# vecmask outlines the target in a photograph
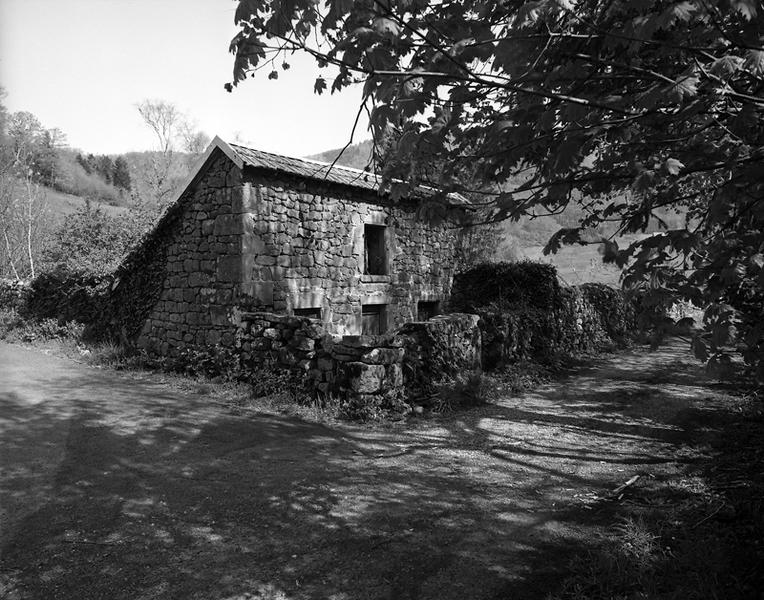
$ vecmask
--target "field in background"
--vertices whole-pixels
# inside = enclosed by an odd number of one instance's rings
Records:
[[[570,285],[577,285],[588,282],[605,284],[614,287],[620,287],[621,270],[613,264],[603,264],[601,255],[598,250],[598,246],[570,246],[564,247],[554,255],[543,255],[543,246],[529,246],[521,250],[523,257],[529,260],[548,263],[555,265],[559,276],[563,283]]]
[[[85,206],[86,200],[81,197],[65,193],[49,188],[43,186],[47,203],[46,207],[48,214],[53,222],[57,224],[62,222],[66,216],[75,212]],[[120,207],[93,201],[91,205],[93,209],[99,208],[106,214],[110,216],[117,216],[128,211],[126,207]]]

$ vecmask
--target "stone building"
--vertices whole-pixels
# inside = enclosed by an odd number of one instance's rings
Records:
[[[257,151],[215,138],[180,194],[139,249],[125,263],[118,274],[124,297],[132,297],[142,287],[139,329],[134,332],[139,345],[158,355],[174,356],[183,348],[233,344],[241,312],[262,311],[320,319],[326,332],[339,335],[380,334],[409,321],[424,320],[442,311],[449,295],[460,232],[458,222],[467,204],[460,196],[449,196],[445,219],[434,225],[416,216],[417,207],[435,191],[419,187],[410,198],[395,202],[379,192],[379,179],[371,173]]]

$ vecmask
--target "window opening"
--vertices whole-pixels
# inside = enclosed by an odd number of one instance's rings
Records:
[[[373,275],[387,275],[386,237],[385,226],[366,224],[364,227],[364,248],[365,252],[364,265],[364,274]]]
[[[293,312],[295,316],[301,317],[305,317],[317,319],[321,319],[321,308],[317,307],[313,307],[309,308],[294,308]]]
[[[419,321],[426,321],[440,313],[440,305],[439,301],[420,301],[417,305],[417,317]]]
[[[373,305],[362,305],[362,335],[379,335],[386,332],[386,305],[382,304],[377,304]]]

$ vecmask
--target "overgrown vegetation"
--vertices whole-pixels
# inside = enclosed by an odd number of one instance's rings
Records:
[[[638,298],[604,285],[590,284],[570,288],[561,286],[551,264],[526,262],[483,264],[455,276],[452,292],[452,310],[478,314],[481,318],[483,367],[490,370],[520,361],[529,360],[548,365],[564,357],[612,349],[632,341],[638,333],[638,315],[642,309]]]
[[[717,434],[712,446],[712,455],[687,469],[685,475],[668,479],[646,476],[645,483],[636,490],[625,492],[621,498],[603,499],[598,506],[591,507],[608,515],[613,523],[608,532],[590,543],[589,550],[572,557],[562,589],[549,598],[553,600],[626,600],[641,598],[660,600],[704,600],[710,598],[744,600],[757,597],[764,586],[764,545],[764,469],[764,414],[760,398],[754,393],[735,407],[728,409],[723,431]]]

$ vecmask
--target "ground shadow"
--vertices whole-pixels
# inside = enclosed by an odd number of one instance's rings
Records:
[[[249,412],[238,414],[212,403],[204,394],[178,393],[165,386],[108,372],[75,369],[38,383],[35,393],[45,400],[34,404],[14,390],[2,396],[2,456],[14,465],[11,477],[3,480],[3,497],[11,500],[0,547],[3,591],[8,598],[200,598],[209,599],[272,598],[291,599],[544,598],[565,575],[568,558],[592,549],[591,532],[612,520],[614,514],[606,493],[635,472],[656,472],[676,464],[688,442],[680,411],[700,409],[672,390],[661,397],[676,410],[644,408],[660,390],[642,381],[641,393],[623,394],[612,375],[590,371],[537,392],[457,415],[391,427],[327,426],[278,415]]]

